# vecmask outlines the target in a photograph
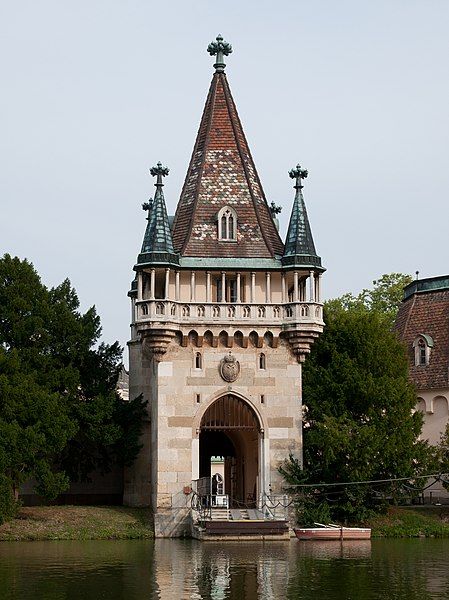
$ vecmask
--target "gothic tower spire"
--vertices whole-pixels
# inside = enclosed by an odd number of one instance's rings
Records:
[[[148,222],[144,237],[141,251],[138,257],[138,263],[150,263],[154,264],[163,263],[177,263],[178,259],[175,255],[163,191],[163,182],[162,178],[168,175],[169,169],[158,162],[157,166],[150,169],[150,174],[156,177],[156,190],[154,198],[148,202],[143,204],[142,208],[148,212],[147,220]]]
[[[303,187],[302,181],[308,176],[308,171],[297,164],[297,166],[289,171],[289,176],[295,180],[295,186],[296,192],[287,233],[284,254],[281,262],[285,265],[289,265],[293,264],[304,267],[306,266],[321,267],[321,259],[316,252],[302,191]]]
[[[220,35],[208,47],[208,52],[216,57],[215,68],[189,167],[181,194],[173,225],[173,241],[175,250],[185,257],[244,258],[267,258],[282,257],[283,246],[266,200],[231,93],[225,72],[224,57],[232,53],[232,47]],[[229,210],[236,221],[234,245],[226,242],[217,232],[222,209]]]

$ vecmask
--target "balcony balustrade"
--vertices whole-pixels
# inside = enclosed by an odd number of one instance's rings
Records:
[[[284,304],[219,303],[193,302],[179,302],[171,300],[164,300],[156,299],[136,301],[135,308],[135,324],[151,322],[194,324],[207,323],[228,325],[234,322],[243,323],[269,323],[275,325],[279,325],[291,323],[300,323],[309,324],[313,323],[322,324],[323,314],[322,304],[315,302],[292,302]]]

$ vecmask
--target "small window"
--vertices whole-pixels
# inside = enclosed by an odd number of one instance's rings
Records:
[[[415,351],[415,366],[425,366],[429,365],[431,350],[433,347],[433,340],[431,336],[427,334],[420,334],[413,343],[414,353]]]
[[[418,344],[419,350],[419,365],[425,365],[427,364],[426,355],[426,346],[424,341],[423,340],[419,340]]]
[[[195,355],[195,368],[198,369],[202,369],[202,354],[199,352],[198,351]]]
[[[260,395],[260,400],[261,404],[264,404],[265,402],[265,397],[264,395]]]
[[[266,368],[266,357],[264,353],[261,353],[259,357],[259,367],[261,370],[265,370]]]
[[[228,207],[224,207],[219,211],[217,220],[218,226],[218,239],[221,241],[237,241],[237,216],[235,212],[232,208]]]
[[[221,230],[220,239],[224,240],[228,239],[228,233],[227,220],[225,215],[224,214],[221,218]]]
[[[200,394],[196,393],[198,394],[195,394],[195,397],[196,403],[200,403],[201,402],[201,398]]]

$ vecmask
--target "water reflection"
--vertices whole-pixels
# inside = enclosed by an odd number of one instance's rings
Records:
[[[305,542],[300,541],[263,543],[204,543],[192,540],[157,540],[154,541],[67,542],[0,543],[0,599],[5,600],[69,600],[73,599],[144,600],[228,600],[331,599],[344,600],[401,599],[420,600],[449,598],[449,540],[412,540]]]
[[[371,554],[371,540],[346,540],[342,542],[335,540],[327,541],[298,541],[300,554],[318,559],[353,559],[370,558]]]
[[[287,542],[272,542],[268,544],[250,543],[185,542],[174,547],[173,542],[169,540],[162,540],[155,543],[156,578],[161,597],[192,598],[205,598],[215,600],[230,599],[263,598],[269,600],[283,597],[289,578],[289,561],[292,545]],[[183,581],[176,577],[181,563],[185,565]]]

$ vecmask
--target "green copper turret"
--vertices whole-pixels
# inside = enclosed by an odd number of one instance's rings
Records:
[[[148,222],[145,233],[141,251],[138,257],[138,264],[146,263],[155,264],[179,264],[179,257],[174,251],[172,238],[166,206],[163,191],[163,178],[169,174],[169,168],[165,167],[159,162],[156,167],[150,168],[150,174],[157,177],[155,185],[156,189],[154,198],[148,202],[143,204],[142,208],[148,212],[147,220]]]
[[[288,266],[292,265],[300,267],[310,267],[322,269],[321,262],[321,258],[317,255],[310,225],[302,192],[303,186],[302,182],[308,175],[308,171],[304,169],[299,165],[289,171],[289,176],[295,180],[295,186],[296,192],[289,224],[285,245],[284,254],[282,258],[282,264]]]

